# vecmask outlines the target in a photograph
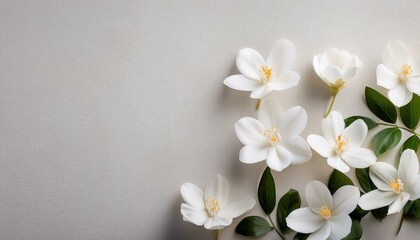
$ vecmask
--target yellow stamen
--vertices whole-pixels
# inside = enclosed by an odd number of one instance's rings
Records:
[[[331,210],[327,207],[321,207],[319,210],[319,214],[325,219],[327,219],[331,218]]]
[[[211,217],[212,215],[212,217],[218,214],[220,210],[220,204],[218,200],[214,198],[208,198],[205,200],[205,204],[208,212]]]
[[[338,135],[338,136],[336,140],[336,147],[337,145],[336,149],[337,153],[342,154],[347,148],[349,142],[348,138],[345,137],[341,135]]]
[[[271,79],[272,75],[272,68],[271,68],[267,66],[262,66],[260,69],[260,78],[262,82],[266,84]]]
[[[389,186],[395,193],[401,193],[403,191],[404,185],[401,181],[400,179],[396,178],[396,180],[391,180]]]
[[[276,143],[280,141],[280,136],[279,132],[276,127],[273,127],[271,131],[267,129],[267,130],[264,131],[264,135],[267,139],[269,141],[272,143]]]
[[[406,64],[402,66],[401,69],[401,75],[406,79],[410,77],[413,72],[413,70],[411,66],[407,64]]]

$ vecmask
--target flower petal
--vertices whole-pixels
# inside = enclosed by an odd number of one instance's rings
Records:
[[[278,122],[282,114],[282,110],[279,102],[272,99],[268,99],[267,101],[262,102],[260,109],[258,111],[258,119],[267,129],[271,129],[271,128],[276,126],[277,128]]]
[[[331,233],[329,237],[330,240],[340,240],[347,236],[350,232],[351,231],[352,221],[348,214],[340,214],[332,217],[330,221],[331,225]]]
[[[299,84],[300,79],[300,75],[295,72],[291,71],[288,71],[283,74],[284,75],[278,76],[276,76],[268,83],[274,90],[279,91],[291,88]]]
[[[351,148],[345,152],[341,155],[342,159],[349,165],[354,168],[366,168],[370,166],[376,162],[377,158],[375,154],[374,154],[372,150],[363,148]]]
[[[406,83],[406,86],[408,89],[410,91],[417,94],[418,95],[420,95],[420,77],[412,77],[408,79]]]
[[[322,74],[322,69],[320,64],[320,60],[322,56],[323,55],[315,55],[313,59],[313,67],[315,72],[318,76],[318,77],[322,79],[324,78]]]
[[[330,49],[329,49],[322,54],[320,61],[320,65],[321,69],[325,69],[326,67],[335,65],[337,66],[340,60],[340,51],[336,49],[332,48]]]
[[[355,77],[355,76],[359,70],[361,68],[353,66],[355,67],[351,67],[345,71],[342,75],[342,79],[345,81],[351,80],[351,79]]]
[[[341,69],[336,66],[327,66],[323,71],[322,75],[324,76],[325,80],[329,82],[330,83],[335,84],[337,80],[339,80],[343,78],[343,73]]]
[[[358,119],[345,129],[343,130],[342,135],[343,135],[348,138],[349,142],[349,147],[354,148],[359,148],[363,143],[366,138],[368,130],[368,128],[364,121],[360,119]]]
[[[410,199],[408,200],[413,201],[419,198],[420,198],[420,177],[419,175],[416,179],[416,180],[413,185],[409,186],[404,186],[404,191],[410,194]]]
[[[370,178],[377,188],[384,191],[392,191],[392,190],[389,186],[390,182],[396,180],[397,176],[398,178],[398,173],[396,169],[391,165],[387,163],[383,162],[377,162],[371,166],[370,169],[369,174]]]
[[[304,129],[305,129],[307,122],[307,114],[304,108],[303,108],[299,106],[296,106],[291,108],[284,112],[280,118],[278,125],[280,133],[283,137],[286,137],[301,134]]]
[[[347,185],[340,188],[336,191],[332,197],[333,199],[333,215],[336,215],[342,213],[350,214],[356,207],[360,197],[360,192],[357,187]]]
[[[322,128],[323,134],[326,139],[330,144],[330,145],[335,146],[337,137],[341,134],[344,129],[345,126],[344,119],[341,113],[336,111],[332,111],[328,117],[322,120]]]
[[[306,207],[304,208],[296,209],[289,214],[286,219],[287,225],[290,228],[297,232],[306,233],[311,233],[316,231],[321,228],[325,221],[320,215],[313,212],[310,208]]]
[[[261,67],[266,65],[265,61],[264,60],[260,54],[255,50],[250,48],[243,48],[238,54],[236,60],[236,64],[240,73],[244,76],[249,79],[256,80],[260,80],[260,72]]]
[[[405,84],[399,84],[388,92],[388,96],[391,101],[395,106],[400,107],[405,105],[411,101],[412,97],[412,92],[409,91]]]
[[[312,153],[310,148],[308,144],[304,139],[299,136],[292,136],[288,138],[283,140],[282,144],[291,154],[291,163],[294,164],[300,164],[310,160],[312,156]]]
[[[331,209],[332,209],[333,205],[333,201],[330,192],[326,186],[322,183],[318,181],[313,181],[308,184],[307,185],[305,189],[305,195],[308,205],[314,212],[319,212],[320,207],[327,207]]]
[[[241,143],[245,145],[250,144],[261,144],[266,143],[266,137],[264,136],[264,132],[266,129],[259,121],[253,118],[249,117],[244,117],[240,119],[235,123],[235,128],[236,134]]]
[[[340,156],[340,155],[335,154],[337,155],[333,155],[327,158],[327,163],[332,167],[344,173],[348,172],[350,169],[346,162],[343,161]]]
[[[220,203],[220,207],[223,208],[226,206],[228,200],[229,192],[229,184],[226,178],[219,174],[217,174],[216,178],[208,184],[207,185],[205,189],[205,198],[216,198]]]
[[[378,65],[376,70],[377,78],[377,84],[387,89],[392,89],[396,87],[398,85],[399,81],[399,76],[395,73],[388,69],[385,65],[381,64],[379,65]]]
[[[181,203],[181,212],[183,216],[183,220],[194,224],[200,226],[202,226],[206,220],[207,220],[208,216],[207,212],[204,210],[194,208],[188,205],[183,203],[182,205]]]
[[[416,154],[413,150],[409,149],[406,149],[402,154],[400,160],[398,171],[398,177],[402,182],[403,183],[408,186],[412,186],[415,182],[418,176],[419,172],[419,164],[418,159]]]
[[[240,149],[239,160],[244,163],[251,164],[256,163],[262,161],[266,159],[270,148],[268,145],[249,144]]]
[[[320,229],[313,233],[308,236],[307,240],[324,240],[328,238],[330,236],[331,232],[331,223],[328,221],[324,223],[324,224]]]
[[[239,216],[252,209],[254,206],[256,202],[254,199],[250,198],[242,198],[235,201],[233,201],[229,202],[227,206],[218,213],[218,216],[225,218],[235,218]]]
[[[376,189],[363,195],[361,197],[358,204],[362,209],[367,210],[377,209],[388,205],[392,203],[398,196],[398,195],[393,192],[384,192],[380,190]]]
[[[204,194],[202,190],[197,186],[191,183],[186,183],[181,186],[181,195],[186,204],[197,209],[200,209],[205,210],[204,199]]]
[[[399,41],[393,40],[388,43],[383,54],[383,61],[385,66],[390,69],[395,73],[400,71],[401,66],[408,63],[409,53],[408,49],[407,48],[403,43]]]
[[[388,215],[396,213],[399,213],[408,201],[411,195],[405,192],[400,193],[398,196],[395,200],[389,207],[388,211]]]
[[[294,44],[291,41],[283,39],[276,42],[267,59],[267,65],[272,67],[274,74],[282,74],[291,68],[291,67],[295,60],[295,57],[296,53]]]
[[[270,85],[266,85],[262,84],[259,88],[253,90],[251,93],[250,97],[254,99],[260,99],[271,92],[273,89],[274,88]]]
[[[275,145],[277,146],[271,148],[268,154],[266,162],[267,162],[267,166],[276,171],[281,171],[289,166],[291,162],[291,158],[292,156],[290,152],[282,146],[280,145]]]
[[[318,135],[312,134],[307,137],[307,140],[312,149],[313,149],[319,154],[324,157],[329,157],[333,155],[334,149],[327,140],[323,137]]]
[[[206,229],[213,230],[218,229],[222,229],[227,226],[228,226],[232,223],[233,219],[231,218],[223,218],[218,216],[214,216],[214,217],[209,218],[205,221],[204,226]]]
[[[225,79],[223,83],[227,86],[233,89],[243,91],[251,91],[257,88],[261,85],[261,82],[259,81],[251,80],[241,75],[233,75]]]

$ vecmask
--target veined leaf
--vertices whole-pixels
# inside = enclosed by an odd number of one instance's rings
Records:
[[[400,142],[402,135],[401,130],[397,128],[389,128],[381,130],[379,133],[375,134],[377,135],[373,138],[373,149],[376,155],[378,156],[393,148]]]
[[[357,240],[361,239],[362,235],[363,235],[363,231],[361,225],[359,221],[354,220],[352,221],[351,232],[346,237],[341,240]]]
[[[414,135],[413,135],[405,141],[402,146],[400,151],[401,155],[403,151],[407,149],[411,149],[417,152],[420,146],[420,138],[418,136]]]
[[[347,185],[353,185],[353,183],[351,179],[349,178],[343,173],[335,169],[334,169],[330,176],[328,184],[328,189],[330,190],[331,194],[333,194],[341,187]]]
[[[261,207],[262,207],[266,214],[270,214],[274,209],[276,202],[276,194],[275,183],[269,167],[267,167],[264,172],[261,178],[258,189],[258,196]]]
[[[345,127],[347,127],[353,123],[355,121],[359,119],[363,120],[367,126],[368,128],[368,130],[370,130],[378,126],[378,123],[377,123],[373,120],[370,118],[362,116],[353,116],[349,117],[344,120],[345,122]]]
[[[375,114],[377,117],[386,122],[391,123],[395,123],[397,119],[397,112],[395,106],[384,96],[377,91],[369,87],[365,87],[365,97],[367,105],[371,112]]]
[[[267,220],[261,217],[257,216],[250,216],[245,218],[237,225],[237,226],[235,230],[236,233],[246,236],[250,236],[259,237],[264,235],[270,231],[274,229],[273,228]]]
[[[287,227],[286,218],[292,211],[299,208],[301,204],[301,199],[299,194],[296,190],[292,189],[290,189],[279,201],[277,211],[277,218],[278,224],[280,228],[283,233],[287,231],[289,228]]]
[[[401,107],[400,110],[400,114],[402,122],[409,128],[413,130],[415,130],[419,122],[420,118],[420,98],[418,95],[414,94],[413,93],[413,97],[411,101],[406,105]]]

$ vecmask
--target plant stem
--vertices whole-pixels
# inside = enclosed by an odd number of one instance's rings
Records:
[[[339,92],[332,92],[332,99],[331,101],[328,109],[324,116],[325,119],[330,113],[335,102],[336,97],[338,93]]]
[[[396,125],[397,124],[381,123],[376,123],[379,125],[394,127],[401,129],[402,129],[411,133],[417,136],[420,136],[420,133],[418,133],[408,128]]]
[[[272,225],[274,229],[278,234],[281,238],[282,240],[286,240],[286,239],[282,232],[278,230],[273,221],[272,220],[270,215],[268,215],[269,220]]]
[[[258,111],[260,107],[261,103],[261,99],[258,99],[258,101],[256,107],[257,112]]]
[[[403,223],[404,217],[404,212],[401,217],[401,218],[398,228],[396,236],[397,235],[398,235],[401,229]]]
[[[222,230],[218,229],[216,231],[216,240],[218,240],[220,236],[220,231]]]

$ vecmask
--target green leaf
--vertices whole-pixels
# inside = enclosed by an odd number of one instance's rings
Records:
[[[383,207],[378,209],[371,210],[372,215],[377,219],[381,221],[387,216],[388,212],[388,206]]]
[[[406,105],[401,107],[400,110],[400,114],[402,122],[409,128],[413,130],[415,130],[419,122],[420,118],[420,98],[418,95],[414,94],[413,93],[413,97],[411,101]]]
[[[274,209],[276,202],[276,194],[275,183],[269,167],[267,167],[264,172],[261,178],[258,189],[258,195],[259,201],[261,206],[265,212],[265,213],[269,215]]]
[[[293,240],[306,240],[308,238],[309,234],[298,233],[294,236]]]
[[[334,169],[330,176],[328,184],[328,189],[330,190],[331,194],[333,194],[341,187],[347,185],[353,185],[353,183],[351,179],[341,172],[335,169]]]
[[[369,211],[366,211],[362,209],[358,204],[356,208],[352,213],[351,212],[349,216],[354,220],[356,220],[360,221],[363,217],[369,213]]]
[[[365,97],[367,105],[371,112],[375,114],[377,117],[386,122],[391,123],[395,123],[397,119],[397,112],[395,106],[384,96],[375,90],[369,87],[365,87]]]
[[[362,238],[363,232],[360,222],[358,221],[353,220],[352,222],[351,231],[346,237],[341,240],[358,240]]]
[[[401,155],[403,151],[407,149],[411,149],[417,152],[420,146],[420,138],[418,136],[414,135],[413,135],[405,141],[402,146],[400,151]]]
[[[266,219],[263,218],[258,216],[249,216],[245,218],[237,225],[235,232],[239,234],[246,236],[252,236],[259,237],[264,235],[270,231],[274,229],[273,228]]]
[[[357,169],[355,170],[357,178],[361,187],[366,193],[376,189],[376,187],[370,179],[369,176],[369,168],[365,168],[363,169]]]
[[[295,189],[291,189],[284,195],[283,195],[279,201],[277,211],[277,218],[278,224],[280,228],[283,233],[287,231],[289,228],[287,227],[286,218],[293,210],[300,208],[301,203],[301,199],[299,194],[298,191],[294,190]]]
[[[373,144],[373,149],[376,155],[378,156],[393,148],[400,142],[402,135],[401,130],[397,128],[388,128],[382,130],[378,133],[376,135],[372,140]]]
[[[405,214],[405,216],[417,218],[420,218],[420,199],[418,199],[408,204],[406,204],[406,206],[408,205],[409,206],[407,212]],[[404,211],[406,211],[407,210],[405,208]]]
[[[359,119],[363,120],[367,126],[368,128],[368,130],[370,130],[378,126],[378,123],[377,123],[373,120],[370,118],[362,116],[353,116],[349,117],[344,120],[345,122],[345,126],[346,128],[350,125],[355,121]]]

